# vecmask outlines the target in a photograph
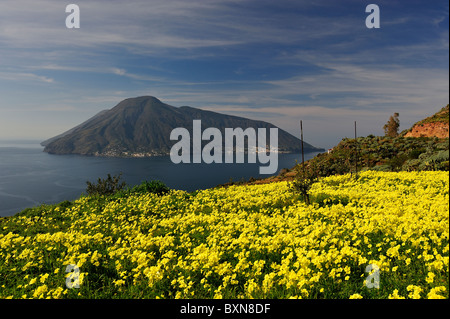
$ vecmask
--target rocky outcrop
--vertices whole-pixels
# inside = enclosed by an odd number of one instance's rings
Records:
[[[449,138],[449,123],[436,122],[434,123],[430,123],[418,124],[412,127],[410,131],[404,135],[406,137],[428,137]]]
[[[447,105],[439,111],[433,115],[422,120],[416,123],[409,129],[402,134],[405,137],[428,137],[449,138],[449,105]]]

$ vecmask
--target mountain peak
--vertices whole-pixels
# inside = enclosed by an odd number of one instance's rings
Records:
[[[139,102],[144,101],[153,102],[162,103],[159,99],[153,96],[140,96],[138,97],[128,98],[122,101],[123,102]]]
[[[166,105],[154,96],[141,96],[139,97],[129,98],[125,99],[115,106],[121,108],[140,107],[147,106],[162,105]]]
[[[46,146],[44,151],[53,154],[75,154],[101,156],[143,156],[168,155],[175,141],[170,140],[170,135],[173,129],[182,127],[188,130],[192,129],[194,119],[201,119],[203,128],[212,127],[218,128],[224,134],[226,128],[274,128],[275,126],[270,123],[198,109],[191,107],[175,107],[164,103],[152,96],[142,96],[123,100],[113,108],[92,118],[64,134],[52,139]],[[278,147],[280,152],[295,152],[300,150],[300,140],[283,130],[279,129],[279,140]],[[305,151],[320,151],[320,149],[304,143]]]

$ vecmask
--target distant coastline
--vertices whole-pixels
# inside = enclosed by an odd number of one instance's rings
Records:
[[[132,152],[124,151],[126,152],[112,151],[108,151],[110,152],[100,153],[98,152],[91,155],[95,157],[128,158],[142,158],[153,157],[166,156],[170,156],[170,152],[159,152],[155,151],[151,152]],[[282,150],[274,151],[276,150],[271,150],[271,152],[282,154],[297,154],[298,152]],[[325,151],[324,149],[319,149],[317,150],[310,150],[304,152],[306,153],[315,153]],[[242,153],[247,154],[249,153],[247,150]],[[59,155],[57,154],[48,153],[54,155]],[[222,154],[226,154],[223,151]]]
[[[43,151],[44,147],[40,144],[42,140],[26,139],[0,139],[0,147],[5,148],[11,147],[12,148],[33,148],[42,149]]]

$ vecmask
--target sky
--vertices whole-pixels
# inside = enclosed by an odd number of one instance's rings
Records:
[[[299,121],[303,120],[304,140],[318,147],[330,148],[346,137],[353,137],[355,120],[359,136],[383,135],[383,126],[394,112],[399,112],[400,131],[436,112],[449,103],[449,7],[448,0],[372,1],[350,0],[341,1],[323,0],[231,0],[227,1],[209,0],[71,0],[80,8],[80,28],[66,28],[66,2],[55,0],[0,0],[0,139],[47,139],[74,127],[102,110],[112,108],[125,98],[151,95],[172,106],[188,106],[270,122],[298,137],[300,133]],[[380,10],[380,28],[366,28],[366,5],[376,3]]]

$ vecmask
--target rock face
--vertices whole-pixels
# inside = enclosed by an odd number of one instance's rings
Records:
[[[255,128],[264,128],[268,129],[277,127],[270,123],[198,109],[186,106],[178,107],[170,106],[151,96],[144,96],[124,100],[110,110],[103,111],[87,121],[56,137],[43,142],[45,146],[44,151],[53,154],[75,154],[95,156],[108,156],[115,157],[128,156],[139,157],[163,155],[169,155],[171,147],[178,141],[170,141],[170,134],[172,130],[179,127],[186,128],[191,134],[192,139],[193,120],[200,118],[203,130],[209,127],[218,128],[224,136],[225,128]],[[280,128],[278,134],[278,146],[279,152],[299,152],[301,144],[300,140]],[[323,151],[322,150],[304,142],[305,152]]]
[[[413,126],[413,127],[410,132],[406,133],[404,137],[429,137],[448,138],[449,136],[449,123],[435,122],[437,123],[426,123]]]
[[[428,137],[449,138],[449,105],[447,105],[438,112],[433,115],[418,122],[411,127],[404,135],[404,137]]]

